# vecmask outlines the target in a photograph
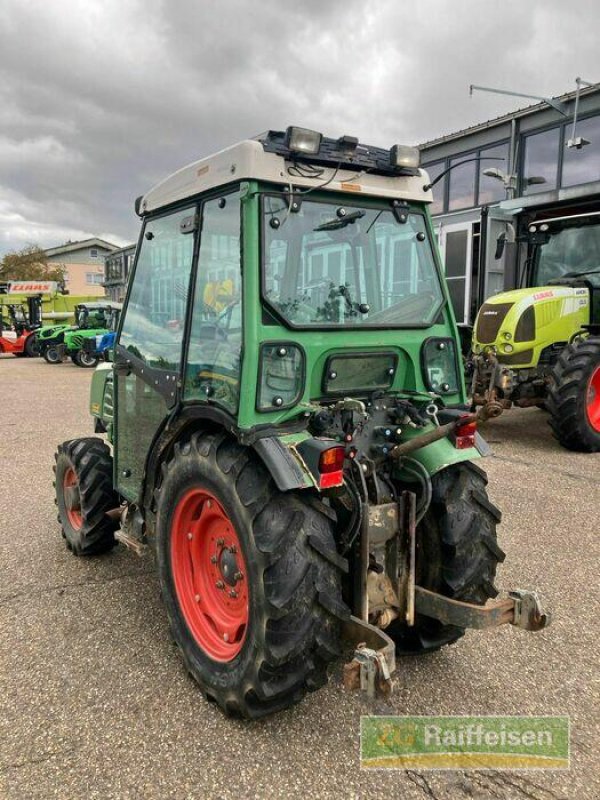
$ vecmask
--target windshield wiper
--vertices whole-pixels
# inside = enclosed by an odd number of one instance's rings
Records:
[[[365,216],[366,212],[363,210],[357,210],[344,216],[335,218],[318,226],[313,229],[315,231],[321,231],[341,229],[361,218]]]
[[[573,278],[580,277],[587,274],[594,274],[600,272],[600,268],[596,268],[592,269],[585,269],[579,272],[575,271],[571,271],[564,274],[559,277],[566,278]]]

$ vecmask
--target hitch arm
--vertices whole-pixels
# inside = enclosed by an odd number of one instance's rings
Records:
[[[445,624],[456,625],[457,627],[483,629],[509,624],[531,631],[541,630],[550,624],[550,614],[543,612],[537,592],[523,590],[510,591],[508,596],[481,606],[452,599],[416,585],[415,590],[415,607],[418,613],[434,618]]]

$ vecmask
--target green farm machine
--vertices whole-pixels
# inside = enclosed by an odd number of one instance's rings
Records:
[[[77,304],[74,311],[76,325],[72,326],[63,324],[47,326],[38,331],[37,338],[40,354],[50,364],[60,363],[68,356],[78,367],[91,368],[97,366],[99,358],[94,351],[85,346],[88,340],[96,341],[96,337],[105,333],[110,329],[113,317],[113,305],[121,305],[108,302],[89,302]]]
[[[92,377],[91,408],[97,436],[64,442],[56,452],[55,481],[59,518],[68,548],[78,557],[109,551],[117,540],[139,554],[154,553],[170,628],[188,671],[226,713],[254,718],[288,707],[327,681],[327,665],[338,657],[345,642],[356,649],[343,674],[346,685],[388,690],[397,654],[429,652],[459,639],[468,627],[487,628],[508,623],[531,631],[548,623],[534,592],[517,590],[497,599],[496,566],[505,558],[495,535],[500,513],[487,496],[485,472],[475,463],[488,450],[465,403],[458,336],[427,210],[432,198],[415,149],[397,145],[389,150],[365,146],[349,135],[334,140],[298,127],[246,141],[176,172],[135,202],[143,226],[111,362],[101,363]]]
[[[486,417],[497,417],[505,408],[536,406],[547,410],[554,435],[565,448],[583,452],[600,452],[600,220],[597,212],[542,219],[530,225],[522,238],[528,253],[520,280],[527,287],[505,292],[488,299],[479,311],[474,328],[472,347],[472,399]]]

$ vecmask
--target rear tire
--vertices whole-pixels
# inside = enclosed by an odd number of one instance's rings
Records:
[[[600,337],[589,337],[568,345],[562,350],[551,372],[551,380],[546,403],[551,416],[549,422],[555,437],[561,445],[570,450],[591,453],[600,451]]]
[[[465,462],[446,468],[432,477],[432,502],[417,529],[417,549],[416,584],[454,599],[481,605],[498,594],[494,582],[497,566],[506,556],[497,543],[496,525],[502,519],[499,510],[489,501],[486,490],[487,478],[485,472],[470,462]],[[417,614],[413,628],[395,620],[385,631],[395,640],[398,654],[418,654],[434,651],[461,638],[466,631],[462,628],[444,624],[434,619]]]
[[[194,433],[189,441],[176,444],[171,460],[163,467],[163,479],[157,491],[157,551],[160,582],[172,634],[191,676],[200,684],[208,699],[215,700],[225,713],[254,719],[286,708],[327,682],[327,665],[340,654],[340,622],[350,614],[341,597],[341,572],[346,564],[336,553],[331,520],[300,494],[282,493],[277,489],[266,469],[251,451],[222,434]],[[231,613],[237,621],[231,635],[220,634]],[[224,569],[225,555],[233,568],[219,577],[215,570]],[[234,584],[227,580],[233,570],[242,577]],[[196,511],[188,505],[197,498]],[[231,603],[226,595],[235,592]]]
[[[40,354],[40,346],[37,340],[36,334],[32,332],[28,337],[25,342],[24,350],[26,357],[38,357]]]
[[[55,455],[55,485],[58,517],[68,548],[77,556],[95,555],[110,550],[116,543],[114,533],[119,523],[107,516],[107,512],[119,507],[119,497],[113,489],[112,472],[112,458],[108,446],[100,439],[91,437],[68,441],[59,446]]]

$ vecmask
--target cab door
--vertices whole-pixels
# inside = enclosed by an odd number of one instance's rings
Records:
[[[133,502],[137,500],[141,489],[147,456],[157,432],[176,403],[181,379],[183,345],[197,226],[197,209],[195,205],[148,220],[144,227],[116,346],[114,367],[116,390],[114,461],[115,467],[115,484],[121,495]]]
[[[456,320],[459,325],[470,323],[471,282],[472,276],[473,226],[472,221],[447,225],[442,228],[439,245],[445,269],[446,280],[453,306]]]

